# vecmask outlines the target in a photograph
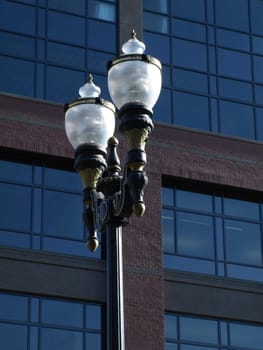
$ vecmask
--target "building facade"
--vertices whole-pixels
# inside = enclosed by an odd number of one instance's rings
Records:
[[[263,350],[263,344],[263,174],[263,118],[263,2],[259,0],[80,0],[73,1],[38,0],[0,0],[0,143],[1,151],[0,174],[0,338],[5,350],[50,350],[60,348],[73,350],[102,350],[106,348],[106,250],[102,236],[99,251],[92,255],[86,248],[86,234],[82,219],[81,185],[79,177],[73,170],[73,152],[66,138],[64,128],[64,103],[76,98],[80,86],[84,84],[89,73],[93,74],[95,83],[101,87],[103,98],[110,99],[107,89],[107,61],[118,55],[122,44],[128,39],[133,28],[145,43],[147,53],[159,58],[163,65],[163,86],[160,98],[154,109],[155,128],[147,145],[147,173],[150,181],[145,193],[146,213],[141,219],[133,218],[124,231],[124,293],[126,349],[150,350]],[[125,147],[122,141],[118,149],[124,161]]]

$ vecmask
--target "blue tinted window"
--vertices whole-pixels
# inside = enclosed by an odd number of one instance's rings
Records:
[[[0,160],[0,178],[3,179],[20,182],[23,183],[31,183],[32,179],[32,166],[28,164],[13,162],[2,160]]]
[[[51,9],[55,9],[59,11],[67,12],[76,14],[81,15],[85,15],[85,0],[73,0],[75,1],[69,0],[62,0],[64,1],[58,0],[48,0],[48,7]]]
[[[33,7],[12,2],[4,0],[0,2],[0,29],[9,30],[15,32],[19,34],[25,34],[34,35],[35,31],[36,15],[36,9]]]
[[[22,231],[26,231],[30,230],[31,218],[31,188],[23,186],[0,183],[0,196],[1,228],[17,230]]]
[[[4,294],[0,294],[0,318],[1,320],[6,319],[4,320],[23,321],[27,321],[28,319],[28,299],[27,297],[19,296]]]
[[[116,38],[115,27],[113,24],[94,20],[89,20],[88,23],[88,43],[89,47],[108,52],[115,52],[116,50]],[[105,75],[106,73],[106,67],[105,69]]]
[[[261,350],[262,349],[263,339],[263,333],[262,326],[258,326],[246,325],[231,323],[230,326],[230,339],[231,345],[245,349]]]
[[[144,40],[146,47],[146,51],[148,47],[150,51],[150,54],[156,57],[161,60],[162,64],[167,64],[171,63],[170,60],[170,42],[168,37],[163,35],[148,33],[146,32],[144,35]]]
[[[248,4],[247,0],[215,0],[216,20],[216,24],[220,26],[239,30],[244,31],[248,31],[249,27],[248,23]],[[238,12],[237,10],[238,7]]]
[[[187,1],[175,0],[171,2],[172,8],[172,14],[175,16],[200,21],[204,21],[205,19],[205,7],[204,0],[189,0]]]
[[[194,91],[199,92],[208,93],[208,78],[206,74],[197,73],[192,71],[179,69],[174,69],[174,85],[176,89],[182,89]]]
[[[60,325],[72,327],[83,327],[83,305],[76,303],[69,302],[63,301],[49,300],[43,299],[41,306],[42,307],[41,320],[44,324]]]
[[[174,92],[174,116],[175,124],[195,128],[206,130],[210,130],[209,121],[208,98],[201,96],[195,95],[179,92]]]
[[[172,101],[171,95],[171,91],[163,88],[161,91],[161,93],[158,101],[154,109],[154,117],[155,119],[161,122],[170,123],[172,122],[171,118],[172,114],[171,109],[171,99]]]
[[[97,305],[92,305],[90,304],[86,306],[86,328],[96,330],[100,330],[101,328],[102,322],[101,307]]]
[[[217,29],[216,33],[217,35],[217,43],[219,46],[223,46],[227,48],[245,50],[245,51],[249,51],[250,49],[249,36],[245,34],[239,33],[232,31],[220,29]]]
[[[89,16],[98,19],[113,22],[115,21],[115,6],[112,4],[106,3],[102,1],[94,0],[90,0],[89,2],[88,0],[89,12]]]
[[[253,97],[252,86],[251,84],[238,81],[234,80],[220,78],[218,79],[219,95],[222,97],[230,98],[245,101],[251,102],[253,101]]]
[[[83,210],[81,196],[73,194],[52,191],[46,190],[44,198],[44,232],[49,235],[56,236],[61,236],[71,238],[79,239],[83,239],[83,226],[81,214]]]
[[[77,349],[82,349],[83,347],[83,335],[81,332],[66,330],[43,328],[42,327],[41,346],[41,350],[60,349],[68,350]]]
[[[261,108],[256,108],[256,115],[257,131],[257,139],[262,140],[263,140],[263,109]]]
[[[255,78],[254,78],[256,82],[263,83],[263,57],[254,56],[253,58],[254,68],[254,74]]]
[[[101,339],[100,335],[89,333],[90,334],[86,334],[86,342],[91,349],[97,350],[101,350]]]
[[[180,190],[176,190],[176,206],[179,208],[198,210],[199,211],[212,212],[212,197],[213,196],[204,194],[187,191]]]
[[[161,33],[168,33],[169,31],[169,21],[168,17],[163,16],[155,14],[149,13],[144,13],[144,25],[146,30],[148,30]]]
[[[107,66],[107,62],[111,60],[112,59],[112,55],[93,50],[89,50],[87,54],[88,66],[89,71],[96,73],[98,73],[105,74],[105,70]]]
[[[25,58],[34,58],[35,50],[35,40],[31,38],[25,36],[8,33],[4,32],[0,32],[0,51],[1,53],[10,55],[19,56]]]
[[[194,40],[199,41],[205,41],[206,39],[206,27],[203,25],[178,19],[173,19],[172,26],[172,34],[175,36]]]
[[[248,54],[236,52],[229,50],[219,49],[217,50],[218,54],[218,72],[220,75],[224,75],[230,77],[241,79],[250,80],[251,78],[251,70],[250,57]]]
[[[27,344],[27,327],[25,326],[19,325],[5,324],[0,322],[0,335],[1,343],[4,344],[8,344],[8,350],[26,350],[28,349]]]
[[[162,220],[163,240],[163,248],[166,253],[170,253],[174,254],[175,252],[175,229],[174,216],[174,212],[171,210],[164,209],[162,213]]]
[[[80,178],[77,172],[64,171],[64,170],[50,168],[46,168],[45,171],[45,185],[48,186],[64,189],[71,191],[77,191],[81,192],[82,188]]]
[[[206,49],[205,45],[200,44],[192,42],[184,41],[186,40],[173,39],[173,63],[178,66],[200,70],[207,71],[207,64]]]
[[[263,38],[259,37],[257,37],[253,36],[253,50],[255,53],[263,55]]]
[[[30,96],[34,96],[34,64],[35,63],[19,59],[12,58],[10,57],[0,56],[0,67],[6,67],[0,70],[0,90],[7,92],[25,95]]]
[[[208,320],[195,318],[181,317],[180,320],[180,329],[181,333],[180,336],[182,340],[184,340],[214,344],[218,344],[218,335],[217,322],[212,320]]]
[[[255,136],[253,108],[251,106],[235,103],[224,101],[220,101],[220,131],[224,134],[242,137],[254,138]]]
[[[177,212],[176,219],[176,232],[177,242],[176,240],[178,254],[183,255],[190,255],[195,257],[208,258],[212,258],[214,255],[213,225],[213,219],[209,216],[201,215],[179,212]]]
[[[162,189],[162,201],[163,205],[173,206],[174,204],[174,190],[172,188],[164,187]]]
[[[78,48],[71,46],[60,44],[49,42],[47,46],[47,58],[49,62],[58,64],[59,65],[65,65],[69,67],[74,67],[82,69],[86,68],[85,67],[85,50],[80,48]]]
[[[49,11],[48,16],[48,38],[54,40],[65,42],[72,44],[85,46],[85,35],[82,34],[85,33],[85,19],[67,14],[58,13],[58,12]]]
[[[153,2],[152,0],[144,0],[143,3],[143,5],[144,9],[158,12],[163,13],[168,13],[168,0],[157,0]]]
[[[224,200],[224,211],[225,215],[239,217],[239,218],[255,220],[259,220],[259,204],[257,203],[246,201],[236,199],[226,198]]]
[[[177,317],[173,316],[174,315],[165,314],[165,338],[168,339],[177,339]]]
[[[229,220],[225,220],[226,251],[228,261],[238,263],[250,265],[261,265],[262,263],[261,243],[260,228],[259,224],[248,223],[240,221]]]
[[[262,17],[263,9],[263,4],[261,0],[252,0],[251,2],[250,0],[251,18],[251,22],[252,32],[256,34],[263,35]]]

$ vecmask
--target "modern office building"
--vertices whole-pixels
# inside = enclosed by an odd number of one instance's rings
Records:
[[[84,84],[89,73],[93,74],[95,83],[101,87],[103,98],[110,99],[107,87],[107,61],[119,55],[121,44],[129,38],[131,30],[135,28],[138,38],[146,43],[146,52],[159,58],[163,65],[163,86],[160,98],[154,109],[155,127],[147,147],[147,173],[150,181],[145,194],[146,212],[142,219],[133,218],[124,231],[124,293],[126,350],[263,350],[263,27],[263,0],[0,0],[0,289],[0,341],[2,350],[106,350],[106,270],[104,237],[98,250],[94,255],[86,249],[86,234],[82,219],[81,179],[73,170],[73,151],[66,138],[64,128],[64,103],[77,97],[79,87]],[[124,139],[120,137],[120,152],[122,159],[125,152]]]

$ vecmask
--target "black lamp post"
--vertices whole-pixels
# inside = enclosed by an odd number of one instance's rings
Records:
[[[146,162],[145,144],[153,127],[152,118],[152,108],[155,104],[159,96],[161,88],[161,63],[156,58],[144,54],[145,45],[136,38],[135,32],[133,32],[132,38],[122,46],[123,55],[108,63],[108,88],[113,101],[118,109],[119,129],[125,136],[129,147],[126,162],[121,176],[120,162],[116,151],[118,140],[113,136],[115,127],[115,108],[113,104],[100,98],[100,89],[93,83],[91,75],[88,81],[79,91],[81,97],[66,105],[65,126],[67,135],[70,142],[75,149],[75,169],[79,172],[83,185],[83,198],[85,207],[83,217],[88,229],[88,246],[91,251],[95,251],[99,245],[97,236],[97,232],[101,232],[106,235],[107,249],[107,301],[108,309],[107,350],[125,350],[124,327],[123,293],[122,250],[122,227],[127,224],[132,213],[139,217],[144,214],[145,208],[143,198],[148,179],[144,170]]]

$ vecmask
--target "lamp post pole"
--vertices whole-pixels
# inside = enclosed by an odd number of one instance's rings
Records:
[[[123,55],[108,63],[108,86],[111,97],[118,110],[118,114],[113,104],[100,98],[100,88],[95,85],[91,76],[86,84],[79,91],[81,97],[71,102],[65,106],[65,127],[68,138],[75,150],[75,168],[80,175],[83,185],[84,219],[88,232],[88,246],[91,251],[95,251],[99,245],[97,233],[101,232],[106,238],[107,272],[107,350],[125,350],[124,321],[122,242],[122,227],[127,224],[132,213],[138,217],[143,216],[145,209],[144,198],[144,189],[148,182],[147,176],[144,169],[146,162],[145,145],[153,128],[152,117],[152,108],[158,99],[161,88],[161,63],[156,58],[144,54],[145,45],[136,38],[134,31],[131,38],[122,47]],[[118,140],[113,136],[115,127],[115,118],[116,114],[119,120],[119,131],[124,134],[128,144],[127,159],[121,175],[120,163],[117,152]]]

